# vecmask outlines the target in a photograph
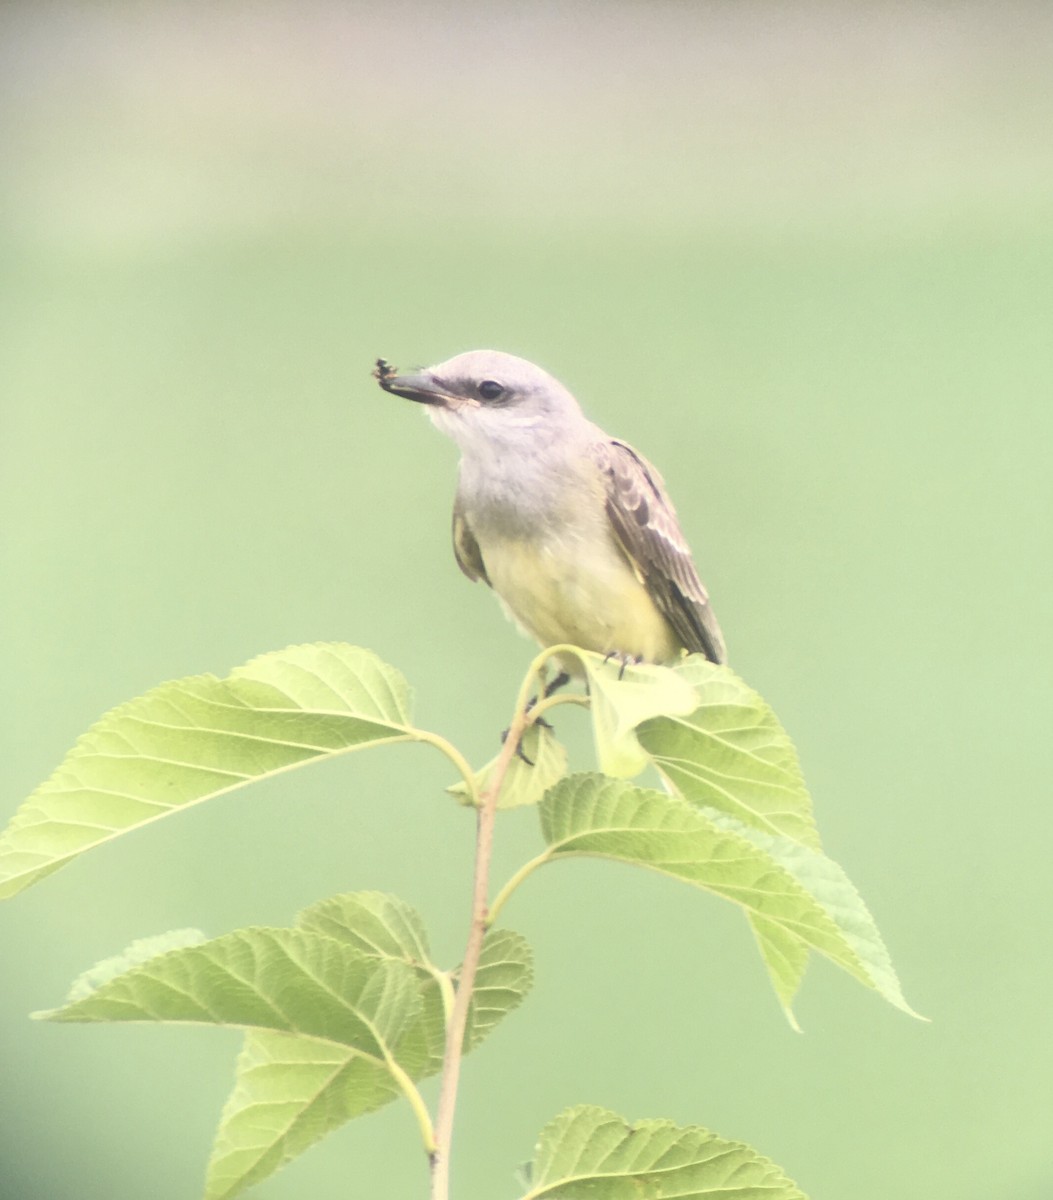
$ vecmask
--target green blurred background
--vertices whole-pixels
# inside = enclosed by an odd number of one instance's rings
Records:
[[[506,916],[537,948],[537,990],[465,1069],[454,1175],[460,1198],[506,1198],[543,1122],[576,1101],[707,1125],[771,1154],[815,1200],[1047,1200],[1053,1193],[1050,860],[1050,453],[1053,425],[1053,14],[1050,5],[333,4],[4,5],[0,19],[2,400],[4,811],[13,811],[99,713],[165,679],[230,666],[291,642],[333,638],[367,645],[404,670],[417,689],[419,722],[451,735],[477,762],[489,757],[530,654],[487,593],[459,576],[447,542],[455,453],[414,408],[379,393],[368,374],[378,354],[407,368],[485,345],[529,356],[563,378],[595,418],[661,464],[727,634],[734,667],[769,698],[799,744],[828,846],[869,899],[923,1025],[818,963],[800,997],[801,1037],[784,1024],[742,920],[728,906],[663,879],[592,861],[551,868],[520,892]],[[73,975],[137,937],[192,924],[214,935],[244,924],[287,924],[301,906],[343,889],[389,889],[423,909],[442,959],[456,961],[466,929],[471,820],[441,794],[449,774],[436,754],[403,746],[327,764],[209,804],[99,850],[2,908],[0,1195],[6,1200],[183,1200],[196,1196],[239,1039],[196,1029],[58,1027],[27,1022],[26,1012],[58,1003]],[[410,1114],[399,1105],[347,1127],[257,1191],[264,1198],[422,1197],[426,1178]],[[496,875],[500,880],[538,844],[532,813],[501,819]],[[571,712],[558,725],[584,764],[583,721]]]

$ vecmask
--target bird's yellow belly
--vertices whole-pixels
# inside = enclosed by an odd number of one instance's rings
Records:
[[[489,539],[481,547],[488,577],[509,615],[544,647],[566,642],[601,654],[616,653],[651,662],[666,662],[677,656],[682,645],[629,564],[609,536],[604,538],[567,536],[540,543],[509,539]]]

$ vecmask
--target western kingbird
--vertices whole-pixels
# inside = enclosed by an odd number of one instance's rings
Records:
[[[414,374],[401,375],[380,359],[374,374],[385,391],[427,405],[432,422],[459,445],[461,456],[453,517],[453,546],[457,563],[469,579],[487,582],[515,622],[544,647],[565,643],[625,660],[667,664],[686,651],[703,653],[716,664],[726,661],[725,643],[659,473],[627,443],[611,438],[586,418],[569,390],[537,365],[506,353],[478,349]],[[580,666],[575,661],[561,663],[564,669],[580,675]]]

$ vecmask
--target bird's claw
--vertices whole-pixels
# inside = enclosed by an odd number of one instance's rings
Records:
[[[528,702],[525,709],[525,715],[529,715],[541,700],[547,699],[570,681],[570,675],[564,671],[560,671],[543,689],[541,693],[531,698]],[[515,751],[516,756],[531,767],[536,763],[523,750],[522,741],[526,728],[521,735]],[[534,725],[551,732],[553,725],[541,715],[532,717],[527,726]],[[510,732],[510,727],[504,730],[501,735],[502,745],[506,742]]]
[[[531,767],[535,766],[535,761],[530,758],[523,749],[523,737],[526,731],[524,730],[517,743],[515,752],[515,756]],[[501,741],[502,745],[506,742],[510,733],[510,726],[502,731],[501,736]],[[551,729],[551,725],[542,718],[539,718],[535,723]]]
[[[547,699],[567,684],[570,680],[569,672],[561,671],[543,688],[542,698]],[[535,697],[529,707],[533,707],[538,701],[538,697]]]
[[[619,651],[611,650],[604,657],[604,665],[612,658],[618,658],[620,665],[618,676],[620,682],[624,677],[625,672],[628,665],[638,665],[643,659],[638,656],[629,655]]]

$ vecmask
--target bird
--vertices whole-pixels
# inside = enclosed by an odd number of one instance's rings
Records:
[[[383,358],[377,360],[373,375],[386,392],[424,405],[434,425],[455,442],[461,453],[452,522],[453,551],[459,568],[471,580],[488,584],[514,622],[544,649],[567,644],[627,663],[669,664],[693,652],[719,664],[727,661],[725,641],[660,473],[629,443],[610,436],[586,417],[570,390],[542,368],[509,352],[473,349],[415,373],[401,374]],[[575,655],[558,655],[560,685],[584,671]]]

